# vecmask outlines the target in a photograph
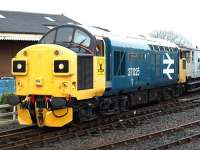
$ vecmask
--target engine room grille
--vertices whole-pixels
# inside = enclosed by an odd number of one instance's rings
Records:
[[[93,57],[91,56],[78,56],[77,65],[78,65],[77,70],[78,68],[77,72],[78,76],[78,90],[88,89],[92,89],[93,87]]]

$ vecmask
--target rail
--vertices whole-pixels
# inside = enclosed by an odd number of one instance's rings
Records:
[[[178,112],[200,106],[199,102],[192,103],[198,98],[196,98],[178,101],[160,103],[160,104],[149,106],[145,108],[139,108],[136,110],[131,110],[131,111],[118,114],[119,115],[110,116],[89,122],[86,122],[78,125],[76,124],[72,124],[63,128],[54,128],[56,129],[49,128],[45,128],[40,131],[37,127],[36,130],[17,131],[11,132],[8,134],[4,132],[0,134],[0,149],[4,150],[11,149],[25,149],[30,148],[37,145],[44,146],[45,143],[56,141],[63,139],[67,140],[68,139],[77,138],[85,136],[98,135],[103,133],[108,130],[113,130],[119,128],[123,128],[123,129],[134,126],[147,118],[150,119],[161,115],[175,113],[173,112]],[[85,147],[81,149],[98,149],[100,145],[96,147]]]
[[[130,143],[135,143],[142,140],[154,138],[152,137],[160,137],[164,135],[165,134],[169,133],[173,133],[177,131],[183,131],[187,129],[187,128],[191,128],[195,126],[199,127],[200,121],[200,120],[196,120],[196,121],[191,122],[177,126],[154,132],[142,135],[142,136],[135,137],[131,137],[126,139],[121,139],[123,140],[108,143],[104,145],[98,146],[93,148],[89,148],[88,150],[92,150],[109,149],[114,149],[118,147],[116,146],[124,145],[128,145]],[[169,146],[173,145],[177,145],[183,143],[183,142],[187,142],[191,141],[191,139],[195,138],[199,138],[200,137],[200,133],[198,132],[197,134],[191,135],[184,138],[179,139],[169,143],[157,146],[157,147],[152,148],[148,148],[148,149],[153,150],[165,149],[169,148]]]
[[[2,104],[4,105],[0,105],[0,124],[11,122],[15,122],[17,117],[16,107],[14,107],[8,104]],[[8,112],[4,112],[1,110],[9,109],[7,108],[12,108],[12,111]],[[8,117],[9,117],[12,116],[12,119],[8,119]]]

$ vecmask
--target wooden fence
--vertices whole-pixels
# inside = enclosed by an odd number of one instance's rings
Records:
[[[3,104],[5,105],[0,105],[0,124],[11,122],[15,122],[17,117],[15,116],[17,116],[16,107],[14,107],[8,104]],[[3,112],[1,111],[9,108],[12,108],[12,111],[10,112]],[[12,115],[12,119],[8,119],[6,118],[11,117]]]

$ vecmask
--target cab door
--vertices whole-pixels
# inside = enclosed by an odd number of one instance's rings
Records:
[[[106,48],[104,39],[101,37],[96,37],[96,50],[95,55],[93,60],[94,74],[94,89],[97,97],[98,96],[102,96],[104,93],[106,86],[106,69],[105,64],[106,66],[105,57],[105,52]]]

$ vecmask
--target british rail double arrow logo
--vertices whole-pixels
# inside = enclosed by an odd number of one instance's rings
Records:
[[[167,64],[168,65],[166,69],[163,69],[163,74],[166,74],[169,79],[171,80],[172,79],[171,74],[174,73],[174,69],[172,69],[170,68],[173,63],[174,65],[174,60],[170,58],[169,54],[167,53],[165,53],[165,54],[167,58],[168,59],[164,59],[164,54],[163,57],[163,64]]]

